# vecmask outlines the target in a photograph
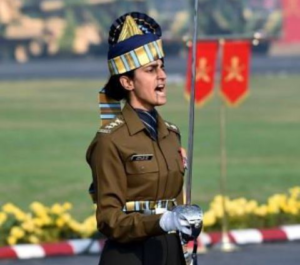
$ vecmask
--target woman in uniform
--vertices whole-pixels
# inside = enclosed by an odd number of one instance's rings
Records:
[[[132,12],[122,16],[115,21],[110,30],[109,39],[108,63],[111,76],[103,91],[107,97],[119,101],[124,99],[125,103],[120,115],[101,127],[89,147],[87,153],[87,160],[92,170],[93,180],[97,210],[96,216],[99,231],[107,237],[99,265],[155,265],[180,265],[185,264],[179,233],[192,234],[187,222],[180,219],[172,209],[177,205],[183,204],[183,197],[182,193],[184,169],[181,151],[179,130],[176,126],[163,120],[154,107],[163,105],[167,102],[166,93],[166,81],[167,77],[164,67],[164,55],[162,46],[160,26],[149,16],[136,12]]]

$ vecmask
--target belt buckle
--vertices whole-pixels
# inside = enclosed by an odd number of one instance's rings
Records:
[[[155,214],[162,214],[168,210],[164,208],[156,208],[155,210]]]

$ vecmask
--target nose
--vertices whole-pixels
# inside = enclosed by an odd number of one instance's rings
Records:
[[[160,79],[165,80],[167,77],[167,75],[164,69],[162,68],[158,68],[158,79]]]

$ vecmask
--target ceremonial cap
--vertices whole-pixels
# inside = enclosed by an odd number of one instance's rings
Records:
[[[127,13],[118,18],[112,25],[109,32],[109,37],[108,41],[109,45],[108,58],[108,65],[111,75],[116,75],[128,72],[138,68],[151,62],[164,57],[161,38],[161,29],[157,22],[146,14],[135,12]]]

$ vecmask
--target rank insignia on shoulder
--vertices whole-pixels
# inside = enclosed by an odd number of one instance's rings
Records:
[[[175,125],[169,122],[165,121],[165,123],[168,129],[177,133],[180,134],[179,128]]]
[[[124,122],[121,118],[117,118],[113,120],[113,121],[106,125],[102,127],[98,130],[98,132],[103,133],[110,133],[116,129],[117,128],[124,124]]]
[[[99,129],[98,132],[103,133],[111,133],[111,130],[103,129]]]
[[[148,161],[152,159],[153,158],[153,154],[134,154],[136,155],[132,155],[130,158],[130,161]]]

